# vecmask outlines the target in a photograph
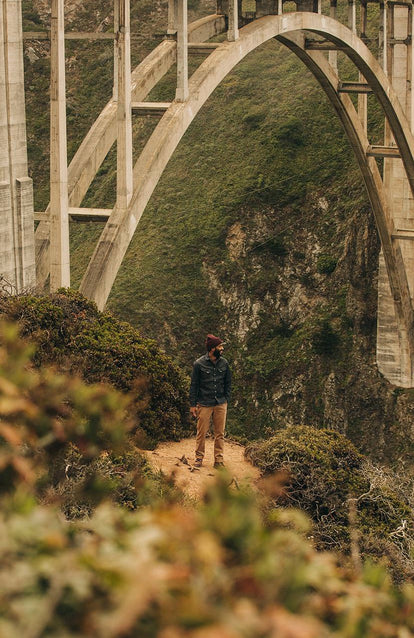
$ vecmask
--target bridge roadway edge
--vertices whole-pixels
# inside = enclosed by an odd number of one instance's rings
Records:
[[[104,307],[124,255],[147,203],[163,171],[185,131],[203,104],[222,80],[244,57],[258,46],[269,39],[294,32],[310,31],[318,34],[345,48],[346,52],[366,78],[381,104],[388,119],[401,154],[411,188],[414,184],[413,139],[410,128],[397,97],[379,64],[361,40],[340,23],[324,15],[301,12],[274,16],[266,16],[241,29],[239,41],[224,43],[199,67],[190,80],[190,97],[186,103],[173,103],[154,131],[135,166],[134,173],[134,195],[129,209],[124,214],[114,210],[101,236],[81,285],[81,292],[95,300],[100,308]],[[391,241],[392,220],[374,159],[366,157],[367,142],[355,145],[355,135],[350,140],[353,145],[366,182],[371,201],[377,201],[376,216],[382,241],[399,322],[400,339],[408,349],[410,366],[413,358],[413,334],[412,305],[400,249]]]

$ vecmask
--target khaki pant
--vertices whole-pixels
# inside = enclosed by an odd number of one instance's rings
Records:
[[[211,420],[212,420],[214,429],[214,462],[223,462],[224,438],[224,434],[226,419],[227,407],[226,403],[210,407],[202,406],[198,406],[197,428],[196,445],[196,459],[203,460],[205,452],[205,441],[206,435],[209,429]]]

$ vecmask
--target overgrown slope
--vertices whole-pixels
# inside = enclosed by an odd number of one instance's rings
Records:
[[[140,223],[108,302],[114,314],[133,323],[145,334],[154,338],[189,372],[191,362],[201,351],[206,331],[224,335],[235,374],[234,396],[228,427],[233,434],[249,438],[268,436],[288,423],[327,426],[348,435],[360,449],[379,459],[412,461],[413,393],[389,386],[375,367],[376,283],[379,244],[365,190],[348,143],[321,89],[296,58],[273,40],[247,57],[222,83],[191,126],[172,159]],[[91,45],[71,48],[68,77],[70,153],[110,94],[111,50],[97,56]],[[153,46],[166,24],[166,3],[132,2],[134,29],[143,36],[133,43],[134,62]],[[72,230],[72,271],[74,285],[78,284],[101,228],[97,225],[75,225]],[[93,206],[112,206],[115,192],[115,167],[112,155],[105,163],[84,202]],[[91,28],[110,14],[109,2],[76,5],[70,19],[73,28]],[[44,168],[31,146],[31,159],[39,201],[47,203]],[[153,93],[151,99],[172,99],[174,86],[173,71]],[[141,147],[145,133],[154,123],[143,119],[135,124],[135,152]],[[375,105],[370,110],[370,129],[380,136],[380,115]],[[206,11],[212,3],[192,3],[192,11]],[[29,127],[32,131],[39,111],[33,108]],[[37,79],[36,60],[30,68],[32,83]],[[350,73],[344,61],[340,61],[343,74]],[[42,7],[40,0],[32,0],[31,7]],[[36,95],[28,91],[29,104]]]

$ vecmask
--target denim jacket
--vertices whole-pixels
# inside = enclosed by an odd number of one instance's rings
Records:
[[[220,357],[215,363],[212,362],[207,353],[194,362],[191,379],[190,392],[190,404],[193,408],[197,404],[210,407],[218,404],[222,404],[228,402],[230,398],[231,388],[231,374],[228,362],[224,357]]]

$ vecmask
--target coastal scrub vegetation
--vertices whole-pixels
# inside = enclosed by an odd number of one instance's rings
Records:
[[[386,563],[398,581],[414,577],[414,514],[411,483],[409,477],[404,478],[371,463],[365,456],[361,455],[350,441],[338,432],[304,426],[287,426],[268,439],[250,443],[246,449],[246,457],[260,469],[264,478],[280,476],[284,487],[277,495],[275,502],[279,505],[299,508],[310,516],[313,522],[313,533],[316,545],[323,549],[334,549],[345,555],[357,556]]]
[[[135,466],[130,487],[143,495],[140,504],[133,510],[117,498],[112,482],[90,481],[78,485],[78,497],[96,499],[87,516],[64,518],[61,513],[63,490],[52,489],[51,463],[65,449],[72,448],[88,463],[108,457],[122,458],[131,451],[130,431],[134,424],[128,416],[128,396],[101,384],[88,384],[71,374],[60,373],[46,364],[38,369],[34,363],[35,348],[18,339],[16,326],[2,325],[0,336],[0,501],[1,557],[0,634],[13,638],[24,635],[33,638],[52,636],[108,638],[195,638],[220,636],[253,638],[301,636],[305,638],[410,637],[414,635],[414,586],[407,582],[397,588],[384,566],[365,561],[357,570],[343,563],[337,554],[316,550],[312,538],[312,522],[304,513],[276,505],[267,496],[262,503],[249,488],[229,489],[229,476],[221,473],[200,504],[188,506],[166,480],[162,486],[142,463]],[[348,448],[341,457],[358,467],[360,456]],[[338,460],[340,440],[327,433]],[[316,453],[321,440],[310,438],[310,448]],[[69,463],[61,482],[69,481]],[[321,450],[321,460],[326,463],[326,451]]]
[[[0,298],[0,314],[6,319],[18,322],[23,336],[31,338],[37,345],[33,362],[38,367],[53,363],[62,370],[81,375],[88,383],[106,382],[122,392],[131,394],[130,415],[134,420],[134,431],[137,442],[144,446],[153,446],[159,440],[178,439],[191,431],[188,414],[186,379],[181,370],[166,354],[161,351],[154,340],[146,338],[128,324],[117,319],[112,314],[99,312],[94,304],[76,292],[63,289],[50,296],[23,295],[14,297],[4,296]]]

